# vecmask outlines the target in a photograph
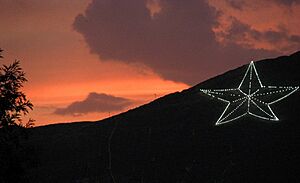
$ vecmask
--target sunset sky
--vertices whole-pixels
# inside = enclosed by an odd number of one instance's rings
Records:
[[[5,49],[1,63],[8,64],[15,59],[20,59],[29,81],[25,86],[24,90],[35,106],[34,110],[27,116],[36,119],[36,125],[42,125],[52,123],[97,120],[122,112],[148,102],[169,93],[185,89],[209,78],[251,61],[288,54],[300,50],[300,1],[294,0],[155,0],[0,0],[0,48]]]

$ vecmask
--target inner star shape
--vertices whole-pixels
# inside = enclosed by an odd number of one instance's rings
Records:
[[[270,105],[275,103],[287,97],[298,90],[299,86],[298,87],[286,86],[263,86],[256,69],[253,60],[249,65],[243,78],[241,82],[237,88],[231,89],[200,89],[200,91],[207,95],[227,103],[226,108],[217,121],[215,125],[227,123],[240,118],[246,115],[251,115],[258,118],[266,120],[275,121],[279,121],[278,117],[274,113],[271,108]]]

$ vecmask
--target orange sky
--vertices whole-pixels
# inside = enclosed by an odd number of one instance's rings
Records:
[[[43,7],[43,3],[38,4],[34,9],[23,9],[23,7],[16,8],[15,4],[7,5],[6,12],[2,11],[0,15],[1,27],[0,42],[1,48],[5,49],[3,62],[7,64],[16,59],[20,59],[23,68],[27,74],[28,82],[25,86],[24,90],[35,106],[33,111],[27,116],[36,119],[36,125],[41,125],[60,122],[68,122],[88,120],[98,120],[109,116],[109,113],[92,113],[81,116],[75,116],[69,115],[63,116],[52,114],[56,107],[64,107],[75,101],[82,100],[91,92],[105,93],[117,96],[128,98],[137,102],[128,108],[131,108],[146,103],[152,100],[157,96],[161,96],[171,92],[182,90],[189,87],[185,84],[172,82],[163,80],[148,68],[135,65],[128,65],[114,61],[106,62],[100,62],[98,56],[90,54],[89,50],[83,40],[81,35],[73,30],[71,26],[77,13],[83,12],[88,3],[86,0],[76,1],[68,1],[57,6],[55,2],[49,7]],[[115,114],[123,111],[114,111],[110,115]]]
[[[16,59],[20,59],[29,81],[25,86],[24,90],[35,106],[33,111],[27,116],[36,119],[36,125],[42,125],[51,123],[90,120],[98,120],[140,105],[171,92],[180,91],[189,87],[187,84],[164,80],[154,71],[142,64],[129,64],[112,60],[108,61],[101,61],[98,56],[90,53],[89,48],[82,36],[71,27],[75,18],[79,13],[83,13],[90,1],[84,0],[64,0],[42,1],[34,0],[14,1],[0,0],[0,20],[1,24],[0,37],[0,47],[5,50],[3,63],[7,64]],[[277,30],[279,24],[288,29],[289,33],[299,35],[300,5],[296,4],[290,7],[282,7],[277,4],[269,3],[269,10],[267,11],[264,4],[259,5],[258,1],[242,11],[230,7],[223,1],[209,0],[209,5],[224,12],[219,18],[219,27],[211,28],[215,31],[226,31],[230,22],[230,18],[234,17],[243,23],[247,24],[257,31]],[[65,107],[76,101],[83,101],[91,92],[104,93],[133,100],[134,104],[121,111],[114,111],[110,113],[90,113],[81,116],[63,115],[52,114],[56,108]],[[154,7],[151,12],[154,17],[162,10],[159,4],[159,0],[149,0],[153,3],[147,4],[148,8]],[[263,42],[254,42],[253,47],[279,51],[271,43]],[[216,39],[221,41],[223,37],[216,35]],[[254,40],[248,39],[244,40],[248,43]]]

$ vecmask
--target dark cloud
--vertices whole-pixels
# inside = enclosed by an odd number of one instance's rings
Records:
[[[227,4],[228,4],[233,8],[240,10],[244,10],[242,9],[247,6],[247,1],[249,4],[249,1],[247,0],[225,0]],[[272,4],[270,3],[274,2],[281,5],[290,6],[294,4],[300,3],[300,0],[270,0],[269,3]],[[252,3],[257,3],[253,1]]]
[[[226,0],[227,3],[232,7],[239,10],[242,10],[243,8],[246,4],[244,0]]]
[[[226,36],[224,36],[227,42],[240,42],[246,46],[252,47],[251,43],[256,42],[267,43],[272,45],[276,45],[276,48],[277,46],[279,50],[285,51],[292,50],[296,50],[300,48],[300,36],[296,35],[290,35],[287,30],[283,28],[277,31],[270,30],[266,31],[258,31],[254,29],[253,29],[248,25],[244,24],[238,20],[234,19],[230,28],[226,33]]]
[[[133,63],[138,62],[147,65],[166,79],[183,82],[189,84],[195,84],[225,70],[253,60],[273,56],[277,56],[278,53],[262,50],[251,49],[232,43],[225,45],[220,45],[216,40],[212,28],[217,24],[216,20],[220,13],[208,5],[206,1],[198,0],[191,0],[187,1],[179,0],[160,0],[161,11],[152,18],[150,12],[147,8],[147,4],[146,0],[93,0],[86,10],[85,13],[77,16],[74,23],[74,28],[83,35],[90,48],[91,52],[99,55],[102,60],[117,60],[128,63]]]
[[[81,101],[74,102],[65,108],[62,108],[56,109],[54,113],[60,115],[81,115],[93,112],[106,112],[119,111],[124,109],[133,103],[131,100],[125,98],[117,97],[114,96],[101,93],[99,94],[94,92],[89,94],[85,100]]]
[[[276,2],[280,4],[287,5],[289,6],[293,4],[294,3],[300,3],[300,1],[298,0],[273,0]]]

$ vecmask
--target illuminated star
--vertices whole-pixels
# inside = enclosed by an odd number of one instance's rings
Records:
[[[278,117],[274,113],[271,108],[270,105],[275,103],[287,97],[299,89],[299,87],[284,86],[263,86],[260,79],[254,64],[253,60],[249,65],[245,74],[241,82],[237,88],[231,89],[200,89],[200,91],[207,95],[227,103],[227,105],[224,111],[219,118],[216,123],[216,125],[227,123],[242,117],[246,115],[251,115],[261,119],[275,121],[279,121]]]

